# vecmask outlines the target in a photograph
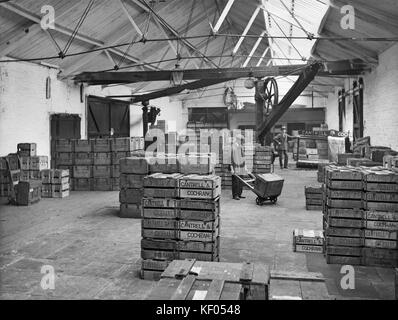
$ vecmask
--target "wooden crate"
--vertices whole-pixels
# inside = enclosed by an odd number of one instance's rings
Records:
[[[324,277],[318,273],[297,273],[293,272],[271,271],[269,290],[269,300],[327,300],[331,299],[328,293]]]
[[[52,197],[55,198],[64,198],[69,196],[70,186],[69,188],[69,183],[65,184],[56,184],[52,185]]]
[[[74,144],[72,140],[70,139],[58,139],[56,140],[55,141],[55,152],[61,152],[70,153],[74,152]]]
[[[50,169],[45,169],[47,170],[42,170],[41,173],[41,180],[43,184],[51,184],[52,178],[52,170]]]
[[[152,158],[152,160],[149,165],[149,171],[152,173],[177,173],[179,172],[179,168],[178,164],[177,155],[173,154],[164,154],[160,155],[155,156],[157,157]]]
[[[95,166],[110,166],[112,163],[112,153],[98,152],[97,153],[93,153],[93,162]]]
[[[37,170],[30,170],[29,173],[29,179],[34,180],[40,180],[41,182],[41,171]]]
[[[323,231],[314,230],[310,230],[295,229],[293,232],[293,252],[305,252],[324,253],[324,240]]]
[[[150,198],[174,198],[178,197],[178,189],[176,188],[153,188],[145,187],[143,193],[145,197]]]
[[[29,166],[29,170],[33,170],[38,171],[46,169],[48,169],[49,164],[47,156],[33,156],[35,157],[30,157]]]
[[[37,154],[37,144],[35,143],[18,143],[17,146],[17,152],[20,157],[29,157],[36,156]]]
[[[111,152],[111,139],[90,139],[92,146],[92,151],[95,153],[106,153]]]
[[[141,204],[143,196],[144,196],[143,189],[121,189],[119,195],[119,197],[120,203],[137,204]]]
[[[179,180],[184,176],[182,174],[178,173],[167,174],[163,173],[155,173],[145,177],[143,182],[144,188],[171,188],[175,189],[178,188],[178,184]]]
[[[150,300],[241,300],[242,285],[237,283],[232,283],[221,280],[199,280],[194,276],[189,275],[181,280],[167,278],[161,279],[148,295],[145,299]]]
[[[73,178],[91,178],[93,177],[93,173],[92,166],[73,166]]]
[[[145,187],[144,186],[144,177],[146,177],[146,175],[132,174],[120,173],[120,186],[123,190],[123,188],[127,189],[132,188],[137,188],[137,189]]]
[[[72,180],[73,190],[76,191],[92,191],[93,189],[93,179],[91,178],[73,178]]]
[[[51,171],[51,183],[54,184],[64,184],[69,182],[69,170],[55,169]]]
[[[41,181],[34,181],[30,180],[32,181],[20,181],[16,187],[16,201],[17,205],[22,206],[27,206],[35,203],[41,200],[41,188],[42,184]]]
[[[71,141],[73,141],[73,146],[75,154],[76,153],[88,153],[92,152],[92,144],[90,140],[85,140],[75,139]]]
[[[41,197],[44,198],[52,198],[52,185],[50,184],[43,184],[41,190]]]
[[[121,138],[112,138],[111,141],[111,151],[114,152],[126,152],[130,151],[130,138],[128,137],[123,137]]]
[[[27,157],[23,156],[25,157],[20,157],[21,169],[22,170],[29,170],[30,168],[30,157]]]
[[[74,153],[74,164],[80,166],[90,166],[94,164],[94,160],[93,155],[92,153],[84,152]]]
[[[219,235],[219,230],[218,228],[213,231],[206,232],[204,231],[187,231],[175,229],[171,230],[155,229],[142,229],[142,238],[167,239],[171,239],[187,241],[210,242],[215,241]]]
[[[243,289],[242,294],[242,300],[268,300],[268,289],[270,277],[269,267],[263,264],[243,263],[214,262],[198,261],[195,259],[191,259],[189,260],[175,260],[171,262],[161,276],[162,279],[183,279],[189,276],[193,276],[200,280],[222,280],[233,283],[241,284]]]
[[[120,173],[137,174],[141,174],[146,175],[149,173],[149,169],[148,160],[144,157],[130,157],[126,158],[123,158],[119,160],[120,168]]]
[[[145,212],[143,215],[144,219],[142,221],[142,228],[147,229],[175,229],[182,230],[205,231],[213,231],[217,229],[219,225],[219,218],[213,221],[195,221],[185,220],[163,219],[154,219],[145,217]]]
[[[207,154],[198,154],[194,155],[178,155],[177,159],[178,163],[179,172],[186,174],[212,174],[214,169],[215,164],[215,160],[214,156]]]
[[[115,164],[111,166],[111,177],[114,178],[120,178],[120,166],[121,165]]]
[[[179,191],[179,197],[181,198],[194,199],[203,199],[210,200],[219,198],[221,194],[221,184],[220,184],[213,189],[190,189],[180,188]]]
[[[93,181],[93,190],[96,191],[112,191],[112,179],[107,177],[103,177],[99,178],[94,178]]]
[[[360,257],[362,256],[362,252],[363,248],[361,247],[340,246],[335,246],[329,245],[326,248],[326,254],[330,256],[343,256]]]
[[[326,236],[326,245],[329,246],[334,246],[353,247],[363,247],[364,245],[364,239],[359,237],[352,237],[354,238],[346,237],[345,237]]]
[[[369,182],[365,182],[364,185],[364,189],[369,192],[376,192],[380,193],[384,192],[391,193],[398,193],[398,184],[396,183],[381,183],[377,182],[375,183]]]
[[[135,204],[121,203],[120,206],[119,217],[122,218],[131,218],[140,219],[142,214],[141,211],[142,213],[141,205],[139,204]]]
[[[111,176],[111,166],[104,165],[102,166],[93,166],[92,169],[93,178],[110,178]]]
[[[55,163],[57,167],[61,165],[64,166],[73,166],[74,164],[74,153],[56,152],[55,155]]]
[[[351,209],[337,208],[330,208],[326,207],[325,210],[325,215],[328,217],[337,218],[358,219],[363,219],[365,215],[365,213],[362,209],[356,208]]]
[[[111,157],[112,164],[117,165],[115,164],[119,165],[119,163],[120,159],[125,158],[130,156],[130,152],[120,151],[116,152],[112,152]]]
[[[350,256],[336,255],[332,255],[326,254],[326,260],[327,264],[331,264],[350,265],[361,265],[362,263],[362,257],[358,256]]]

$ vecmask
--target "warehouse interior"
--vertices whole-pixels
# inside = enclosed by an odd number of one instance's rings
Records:
[[[398,299],[398,4],[396,0],[243,0],[38,0],[9,0],[0,3],[0,300],[86,299],[127,300],[393,300]]]

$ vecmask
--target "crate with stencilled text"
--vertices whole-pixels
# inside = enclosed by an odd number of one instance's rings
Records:
[[[221,194],[221,177],[214,175],[200,175],[190,174],[192,175],[187,175],[179,179],[179,198],[202,199],[206,199],[210,200],[218,198]]]
[[[29,157],[36,156],[37,154],[37,144],[35,143],[20,143],[18,144],[17,145],[17,154],[21,157]]]
[[[56,152],[55,155],[55,164],[57,167],[61,165],[66,166],[73,166],[74,164],[74,153],[58,152]]]
[[[207,231],[196,231],[173,229],[142,229],[142,238],[166,239],[170,239],[186,241],[212,242],[214,242],[218,238],[219,234],[219,230],[218,226],[215,230]]]
[[[74,152],[74,143],[72,139],[57,139],[55,142],[55,152],[60,153],[70,153]]]
[[[162,279],[183,279],[191,275],[194,275],[196,279],[200,280],[211,279],[211,280],[216,279],[228,282],[240,284],[242,285],[241,299],[246,300],[268,300],[268,296],[270,276],[270,271],[268,265],[257,263],[241,263],[219,262],[199,261],[199,259],[191,259],[187,260],[175,260],[171,262],[161,276]]]
[[[95,153],[110,153],[111,151],[111,139],[105,139],[107,138],[102,139],[98,138],[96,139],[90,139],[92,146],[92,151]]]
[[[325,278],[319,273],[305,273],[271,270],[269,289],[269,300],[330,300],[331,298],[326,287]]]
[[[315,230],[309,230],[295,229],[293,232],[293,252],[318,253],[324,253],[324,238],[323,231]]]

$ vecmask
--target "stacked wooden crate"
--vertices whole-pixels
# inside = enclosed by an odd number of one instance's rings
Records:
[[[93,169],[94,162],[92,141],[88,140],[73,140],[74,152],[74,164],[71,171],[70,171],[72,179],[71,180],[71,186],[72,190],[79,191],[88,191],[93,190]]]
[[[0,197],[8,197],[12,194],[12,189],[16,186],[21,179],[20,161],[17,154],[10,154],[7,156],[0,158]]]
[[[363,175],[364,192],[363,195],[365,211],[364,222],[364,238],[363,261],[363,265],[374,266],[398,267],[398,173],[385,169],[376,170],[366,169]]]
[[[37,147],[36,143],[20,143],[16,146],[18,151],[17,153],[20,159],[21,165],[21,173],[20,180],[22,181],[37,180],[41,180],[41,175],[40,171],[43,170],[48,169],[49,165],[48,158],[47,156],[37,156]]]
[[[53,165],[52,168],[64,170],[69,170],[71,177],[73,176],[74,170],[75,159],[74,158],[74,141],[70,139],[57,139],[54,143],[54,151],[55,149],[54,157],[52,160]],[[73,180],[72,183],[73,188]]]
[[[361,155],[357,153],[338,153],[337,156],[337,164],[342,166],[346,166],[347,164],[347,160],[350,159],[357,158],[361,158]]]
[[[324,229],[326,241],[326,259],[327,263],[336,264],[341,264],[360,265],[362,260],[363,235],[364,231],[363,214],[364,216],[362,196],[362,173],[360,169],[345,167],[329,166],[325,168],[326,173],[325,178],[326,186],[324,196]]]
[[[119,160],[120,169],[120,191],[119,195],[120,205],[120,211],[119,216],[123,218],[141,218],[141,210],[142,200],[144,193],[144,178],[149,174],[149,165],[148,161],[145,157],[133,156],[134,157],[123,158]]]
[[[92,139],[93,161],[92,173],[93,179],[93,190],[98,191],[112,191],[112,182],[111,178],[112,174],[112,139]]]
[[[254,155],[253,168],[252,172],[255,174],[269,173],[271,172],[272,156],[272,151],[271,147],[267,146],[256,146]]]
[[[306,209],[307,210],[322,210],[323,198],[323,186],[321,185],[314,186],[305,186]]]
[[[57,169],[49,169],[41,171],[41,179],[42,183],[41,196],[43,198],[63,198],[69,196],[70,186],[69,170]]]
[[[159,279],[161,274],[172,260],[192,258],[207,261],[219,261],[219,222],[221,183],[220,177],[210,174],[211,166],[204,167],[191,164],[194,174],[184,175],[180,172],[186,173],[188,164],[183,164],[179,158],[178,172],[173,173],[154,173],[144,178],[144,195],[142,211],[143,216],[142,225],[142,267],[141,274],[144,279]]]
[[[309,230],[295,229],[293,232],[293,252],[318,253],[324,253],[324,238],[323,231],[319,230]]]

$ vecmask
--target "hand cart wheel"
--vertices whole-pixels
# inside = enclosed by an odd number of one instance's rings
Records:
[[[278,198],[276,197],[271,197],[270,200],[272,204],[275,204],[276,203]]]
[[[256,200],[256,204],[260,206],[264,205],[264,203],[266,199],[261,197],[257,197]]]

